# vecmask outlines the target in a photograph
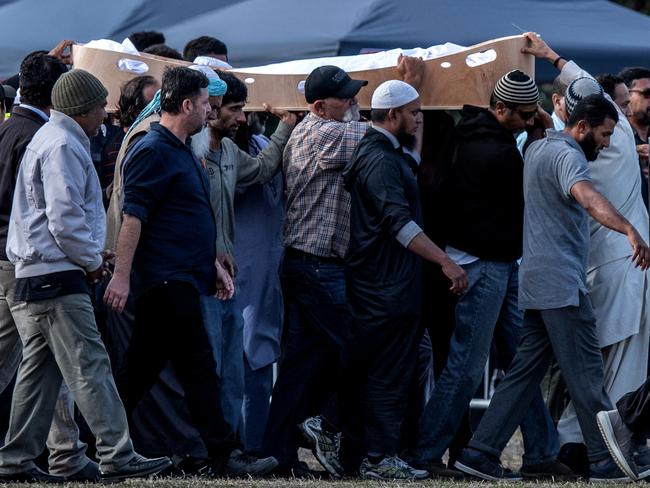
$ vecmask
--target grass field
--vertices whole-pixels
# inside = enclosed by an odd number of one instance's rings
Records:
[[[523,487],[532,488],[584,488],[589,485],[583,482],[569,483],[529,482],[509,482],[491,483],[471,480],[457,482],[434,480],[419,482],[376,482],[357,480],[332,481],[325,479],[232,479],[210,480],[193,478],[187,479],[166,479],[134,480],[121,483],[114,486],[121,488],[141,487],[154,488],[290,488],[429,488],[464,488],[469,487],[484,488],[492,485],[517,488]],[[514,470],[518,470],[521,464],[522,444],[521,436],[518,431],[513,437],[503,454],[502,461],[504,465]],[[1,488],[19,486],[23,487],[42,488],[54,486],[60,486],[74,488],[87,488],[94,485],[81,483],[69,483],[62,485],[17,484],[0,484]],[[300,456],[312,469],[320,471],[321,467],[308,450],[301,449]],[[632,485],[612,484],[603,485],[608,488]],[[94,486],[107,486],[99,484]]]

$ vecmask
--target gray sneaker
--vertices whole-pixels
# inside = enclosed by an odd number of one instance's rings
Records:
[[[273,457],[259,458],[243,453],[240,449],[236,449],[231,452],[226,465],[226,473],[237,476],[245,476],[249,475],[254,476],[262,476],[268,473],[278,466],[278,461]]]
[[[318,416],[308,418],[298,426],[309,445],[315,457],[331,476],[339,478],[344,475],[344,469],[339,460],[339,456],[341,441],[341,433],[335,433],[324,430],[322,426],[322,418]]]
[[[426,479],[430,474],[425,470],[415,469],[397,456],[386,457],[376,464],[370,462],[368,458],[364,459],[360,467],[360,474],[362,478],[388,481],[395,480],[417,480]]]
[[[125,465],[115,471],[101,472],[101,481],[105,483],[109,483],[118,482],[130,478],[140,478],[154,475],[171,466],[172,462],[168,457],[150,458],[146,458],[137,454]]]
[[[597,423],[602,436],[613,459],[626,476],[633,480],[638,480],[638,474],[633,458],[633,452],[632,433],[622,420],[617,410],[616,409],[609,411],[601,411],[597,413]]]

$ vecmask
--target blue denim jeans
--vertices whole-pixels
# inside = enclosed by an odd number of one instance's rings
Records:
[[[243,328],[244,322],[241,311],[236,307],[235,298],[223,301],[211,296],[201,296],[201,307],[205,324],[217,367],[217,373],[221,381],[221,402],[225,420],[239,437],[244,432],[242,410],[244,399],[244,365]]]
[[[264,438],[263,450],[266,455],[273,455],[284,466],[292,465],[298,462],[297,451],[303,440],[297,425],[308,417],[319,414],[338,388],[340,363],[350,332],[350,313],[347,305],[345,279],[343,265],[329,260],[322,260],[315,256],[301,256],[284,255],[281,275],[285,308],[285,327],[278,376],[274,389],[269,418]]]
[[[261,452],[262,448],[263,438],[266,427],[270,409],[270,401],[273,388],[273,363],[253,371],[245,358],[245,396],[244,400],[243,411],[245,426],[244,444],[246,450],[252,452]]]
[[[514,356],[521,332],[523,314],[518,308],[518,264],[479,260],[463,266],[469,278],[469,290],[461,296],[456,307],[456,323],[450,346],[447,364],[435,386],[433,394],[420,421],[420,437],[417,447],[406,454],[407,458],[422,461],[440,460],[451,443],[467,408],[481,381],[494,338],[500,360],[499,368],[507,369]],[[541,390],[537,387],[521,425],[525,449],[524,464],[531,465],[555,459],[559,449],[557,434],[542,397]]]

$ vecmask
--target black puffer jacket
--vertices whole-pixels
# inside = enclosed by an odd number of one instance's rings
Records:
[[[503,128],[489,110],[472,106],[464,106],[461,119],[455,130],[450,169],[444,190],[447,204],[446,232],[449,245],[485,260],[509,262],[519,259],[522,252],[523,210],[523,159],[517,148],[513,133]]]
[[[27,146],[40,127],[45,124],[45,120],[33,111],[23,107],[17,106],[13,108],[11,118],[0,126],[0,260],[7,260],[6,251],[8,229],[16,179],[20,162]]]

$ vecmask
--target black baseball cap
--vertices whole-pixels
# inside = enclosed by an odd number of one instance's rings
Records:
[[[357,95],[361,88],[369,83],[365,80],[354,80],[342,69],[336,66],[327,65],[316,68],[310,73],[305,82],[304,88],[305,96],[307,103],[313,103],[318,100],[322,100],[329,97],[344,98],[351,98]]]

